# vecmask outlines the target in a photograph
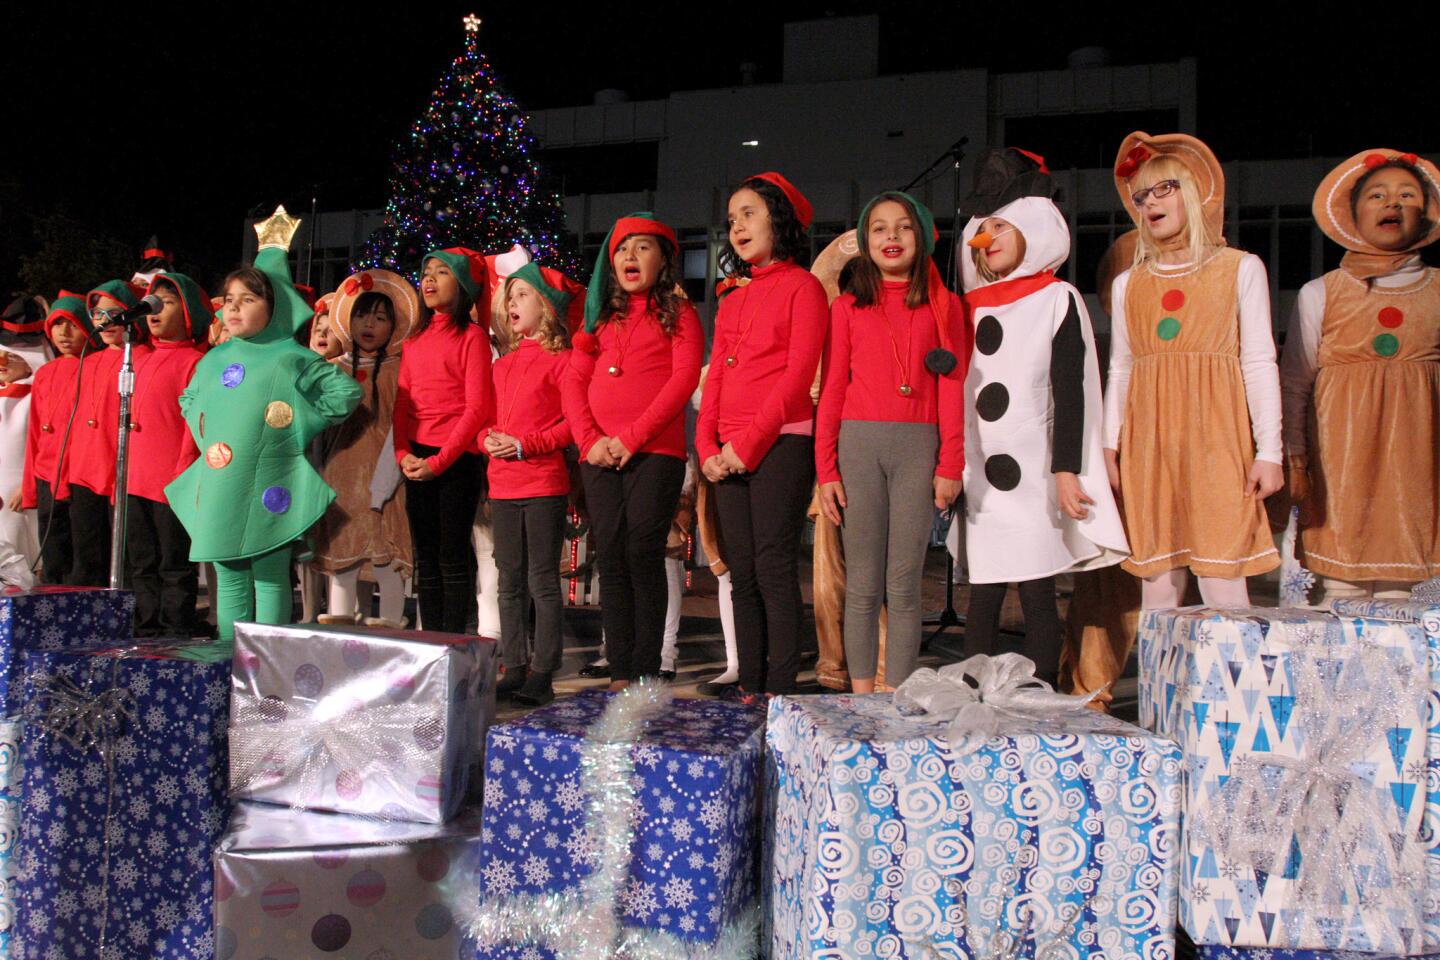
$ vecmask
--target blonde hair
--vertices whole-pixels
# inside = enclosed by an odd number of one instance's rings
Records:
[[[564,322],[558,315],[549,299],[536,290],[536,294],[541,306],[541,317],[538,341],[541,347],[551,353],[558,353],[570,347],[569,332]],[[498,289],[492,304],[492,327],[505,345],[504,353],[514,349],[519,341],[508,319],[508,301],[512,284],[518,280],[524,282],[523,278],[509,276]]]
[[[1208,258],[1212,246],[1207,235],[1204,210],[1198,187],[1189,169],[1180,161],[1172,157],[1162,155],[1146,160],[1129,183],[1131,193],[1139,192],[1165,180],[1175,179],[1180,185],[1181,204],[1185,214],[1184,237],[1188,262],[1198,265]],[[1161,249],[1150,234],[1149,223],[1143,215],[1137,212],[1135,217],[1138,227],[1137,242],[1132,266],[1140,266],[1146,259],[1158,262]]]
[[[1002,275],[998,274],[988,266],[987,248],[972,248],[971,253],[972,261],[979,277],[987,283],[992,283],[1003,279]],[[1026,242],[1024,236],[1016,226],[1002,218],[992,217],[986,219],[985,224],[993,219],[1005,224],[1010,227],[1017,237],[1017,258],[1016,263],[1009,273],[1013,273],[1023,263],[1026,252]]]

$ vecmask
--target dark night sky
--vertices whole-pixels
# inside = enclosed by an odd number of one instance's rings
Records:
[[[316,188],[324,210],[382,204],[390,147],[424,106],[435,79],[462,46],[461,16],[473,8],[485,19],[480,41],[510,92],[527,109],[588,103],[596,88],[621,87],[637,98],[737,82],[740,62],[757,61],[760,82],[779,80],[783,22],[834,13],[882,13],[882,73],[981,66],[1000,71],[1063,67],[1068,50],[1093,43],[1110,47],[1116,63],[1161,61],[1191,54],[1199,59],[1199,131],[1222,158],[1338,154],[1378,144],[1434,152],[1440,145],[1427,59],[1437,40],[1437,21],[1425,3],[1367,4],[1147,3],[1055,6],[974,2],[713,4],[656,0],[620,6],[453,2],[393,5],[407,11],[383,20],[360,4],[108,5],[106,10],[54,1],[9,3],[0,15],[0,96],[6,148],[0,167],[0,282],[12,279],[30,215],[60,206],[139,247],[151,232],[209,271],[225,270],[238,252],[241,217],[280,200],[300,210]]]

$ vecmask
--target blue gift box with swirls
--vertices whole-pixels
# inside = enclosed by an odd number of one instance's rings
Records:
[[[1173,741],[1087,710],[1054,721],[1008,721],[999,736],[978,744],[950,744],[943,721],[900,715],[887,694],[864,696],[779,697],[770,704],[766,745],[770,809],[765,884],[771,928],[768,943],[774,960],[824,960],[866,956],[901,958],[1104,958],[1108,960],[1166,960],[1173,956],[1180,863],[1181,753]]]
[[[195,662],[152,649],[118,654],[26,651],[21,658],[24,691],[23,788],[12,956],[28,960],[47,960],[52,957],[140,960],[187,960],[214,955],[211,852],[227,821],[226,740],[230,664]]]

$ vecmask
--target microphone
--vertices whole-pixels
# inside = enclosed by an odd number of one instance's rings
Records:
[[[142,320],[146,317],[160,313],[164,306],[164,301],[156,295],[150,294],[141,299],[139,303],[118,313],[112,312],[105,314],[105,320],[96,326],[97,331],[119,326],[130,326]]]

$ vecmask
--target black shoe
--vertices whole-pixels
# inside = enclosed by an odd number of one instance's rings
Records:
[[[528,670],[524,665],[506,669],[497,682],[496,687],[496,693],[497,697],[509,696],[520,690],[527,680]]]
[[[726,692],[738,686],[738,683],[719,683],[711,681],[707,681],[697,684],[696,691],[701,695],[718,697],[722,698],[726,697]]]
[[[765,695],[747,692],[738,683],[728,686],[720,695],[720,699],[730,702],[734,702],[746,706],[753,706],[765,702]]]
[[[675,681],[677,674],[676,670],[661,670],[658,674],[659,678],[666,683],[670,683]]]
[[[598,679],[609,678],[611,675],[611,669],[608,663],[601,664],[597,660],[580,669],[579,676],[586,679]]]
[[[552,675],[548,673],[530,672],[526,678],[522,687],[512,694],[511,699],[513,703],[526,706],[544,706],[554,700],[554,692],[552,686]]]

